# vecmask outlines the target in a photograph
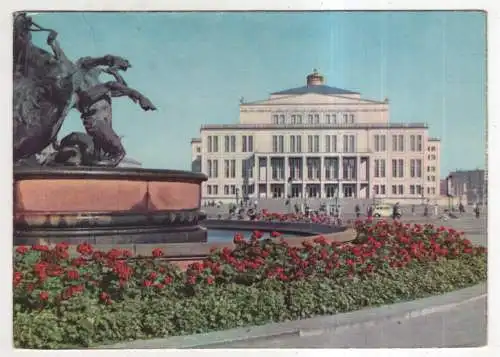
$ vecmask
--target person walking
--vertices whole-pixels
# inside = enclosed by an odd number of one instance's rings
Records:
[[[357,218],[361,217],[360,216],[360,212],[361,210],[359,204],[356,204],[355,207],[355,213]]]

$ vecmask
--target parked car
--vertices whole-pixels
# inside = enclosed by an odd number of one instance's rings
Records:
[[[390,205],[376,205],[374,208],[373,212],[373,216],[377,218],[386,217],[392,217],[393,211],[393,207]],[[398,213],[397,218],[399,218],[401,217],[401,213]]]

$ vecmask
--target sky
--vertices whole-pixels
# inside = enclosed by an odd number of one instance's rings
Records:
[[[326,76],[327,85],[360,92],[363,98],[379,100],[389,97],[391,122],[424,122],[428,124],[430,136],[442,138],[441,165],[442,176],[456,169],[485,168],[486,92],[486,58],[485,13],[476,12],[224,12],[92,13],[77,12],[73,13],[39,13],[33,16],[38,25],[57,30],[58,39],[69,58],[114,54],[127,58],[133,67],[123,74],[129,85],[149,97],[159,110],[145,113],[128,98],[113,99],[113,126],[123,140],[128,156],[140,161],[148,168],[191,169],[191,138],[198,137],[201,124],[237,123],[239,119],[239,101],[242,96],[247,101],[266,99],[271,92],[305,85],[306,75],[316,68]],[[79,114],[74,110],[64,123],[60,136],[75,131],[84,131]],[[34,33],[34,43],[45,48],[46,33]]]

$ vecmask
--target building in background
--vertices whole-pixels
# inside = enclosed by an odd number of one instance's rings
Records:
[[[201,139],[195,138],[191,139],[192,157],[191,171],[196,172],[202,172],[201,159],[202,161],[201,152]]]
[[[427,124],[421,123],[397,123],[389,121],[390,105],[388,99],[381,101],[362,98],[358,92],[327,86],[322,75],[315,71],[308,75],[304,86],[272,93],[268,99],[240,104],[239,124],[203,125],[200,131],[200,138],[192,140],[192,161],[201,160],[201,170],[209,177],[203,188],[202,197],[206,201],[234,202],[236,196],[283,199],[287,197],[315,198],[372,199],[417,203],[438,197],[440,185],[440,140],[429,137]]]
[[[448,175],[450,183],[450,194],[457,199],[456,204],[462,203],[472,205],[470,204],[481,203],[487,204],[487,179],[485,170],[481,169],[474,170],[459,170],[452,172]],[[445,183],[443,194],[446,195],[449,193]]]

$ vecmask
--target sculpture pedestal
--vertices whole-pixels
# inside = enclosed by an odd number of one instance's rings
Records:
[[[85,242],[98,245],[131,244],[152,244],[194,242],[206,242],[206,231],[199,226],[199,221],[203,218],[200,212],[201,192],[201,183],[206,180],[206,175],[182,171],[127,168],[98,168],[94,167],[60,168],[39,168],[17,167],[14,171],[14,245],[51,244],[64,241],[70,244],[78,244]]]

